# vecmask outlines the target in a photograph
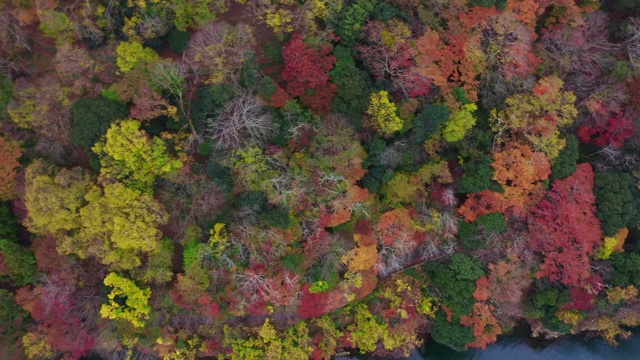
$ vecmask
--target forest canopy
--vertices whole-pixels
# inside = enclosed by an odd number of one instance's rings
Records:
[[[8,0],[0,3],[0,359],[148,358],[153,359],[327,359],[347,353],[403,358],[430,338],[457,351],[483,349],[524,321],[544,338],[585,332],[617,345],[640,321],[640,4],[631,0],[342,0],[248,0],[58,1]]]

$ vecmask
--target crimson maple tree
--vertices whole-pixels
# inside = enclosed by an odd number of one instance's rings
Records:
[[[630,119],[622,117],[616,118],[612,117],[604,124],[597,124],[592,126],[584,125],[578,129],[577,136],[580,141],[584,143],[591,143],[603,147],[609,145],[616,147],[622,147],[625,140],[634,134],[634,124]]]
[[[575,173],[571,176],[563,180],[556,180],[552,185],[552,189],[547,195],[532,211],[528,222],[530,232],[529,243],[532,249],[544,254],[544,259],[536,276],[540,278],[545,276],[554,281],[558,281],[569,286],[582,286],[590,276],[589,256],[593,255],[601,240],[602,234],[599,221],[595,214],[594,173],[590,164],[584,163],[579,165]]]
[[[320,45],[315,47],[307,45],[300,34],[294,33],[291,38],[283,47],[284,69],[281,75],[286,84],[286,90],[292,97],[299,97],[302,103],[313,111],[319,113],[327,113],[331,108],[331,102],[337,90],[337,85],[330,81],[332,80],[328,72],[333,69],[337,57],[330,55],[332,49],[332,45]]]

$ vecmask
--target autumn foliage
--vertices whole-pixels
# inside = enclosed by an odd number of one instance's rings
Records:
[[[303,0],[153,0],[60,2],[47,0],[0,2],[0,359],[160,358],[167,359],[328,360],[336,356],[408,357],[427,337],[456,351],[486,348],[524,321],[541,337],[589,332],[613,344],[631,334],[627,328],[640,324],[640,136],[640,9],[635,0]]]
[[[14,142],[5,140],[4,138],[0,137],[0,200],[7,200],[14,196],[14,180],[17,173],[17,168],[21,165],[18,161],[22,153],[18,144]]]
[[[337,89],[336,85],[332,82],[328,73],[334,66],[336,58],[330,54],[332,50],[331,45],[308,46],[303,40],[303,36],[296,32],[291,38],[283,47],[284,69],[281,76],[286,83],[286,90],[292,97],[299,97],[302,104],[308,107],[314,112],[325,113],[329,111],[331,102]]]
[[[536,276],[541,277],[545,276],[554,281],[558,281],[569,286],[583,286],[590,275],[590,266],[589,257],[593,255],[601,242],[602,234],[599,225],[599,221],[595,215],[595,197],[593,193],[594,179],[594,174],[590,164],[580,164],[573,175],[563,180],[556,180],[552,185],[551,192],[533,210],[528,222],[531,233],[530,240],[531,248],[544,254],[544,260]]]

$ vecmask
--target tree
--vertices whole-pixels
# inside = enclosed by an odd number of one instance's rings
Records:
[[[218,305],[207,292],[210,283],[208,276],[203,268],[200,264],[200,260],[197,254],[193,254],[192,250],[199,250],[197,245],[204,245],[203,243],[188,243],[189,251],[186,247],[184,252],[185,274],[178,274],[171,290],[171,297],[174,302],[182,308],[188,309],[202,316],[206,316],[209,320],[218,316],[219,309]],[[195,255],[195,259],[186,260],[188,255]],[[188,264],[192,260],[196,261]]]
[[[124,320],[130,322],[135,328],[140,328],[145,326],[145,320],[149,318],[151,307],[147,304],[151,294],[151,290],[147,288],[139,288],[133,281],[122,275],[112,272],[104,278],[104,285],[112,288],[111,292],[107,295],[109,299],[107,304],[103,304],[100,310],[100,315],[104,318]]]
[[[4,119],[6,115],[5,111],[10,101],[13,96],[13,84],[10,77],[4,74],[0,75],[0,117]]]
[[[95,189],[84,196],[88,204],[79,211],[80,219],[82,226],[74,235],[65,237],[59,247],[59,251],[66,253],[74,253],[83,258],[94,255],[102,263],[113,269],[120,269],[129,270],[140,266],[142,262],[142,256],[155,254],[159,250],[161,233],[156,227],[167,222],[167,215],[162,206],[151,195],[129,188],[119,183],[105,185],[103,189]]]
[[[342,299],[344,299],[344,303],[339,305],[343,306],[346,301],[343,294],[336,292],[335,290],[315,292],[310,292],[310,286],[307,284],[302,287],[303,292],[300,305],[298,308],[298,312],[303,319],[315,318],[319,317],[328,312],[335,309],[330,307],[330,303],[333,297],[337,295]]]
[[[370,103],[369,107],[366,113],[370,116],[372,126],[383,136],[388,136],[403,128],[404,122],[397,114],[397,108],[395,104],[389,100],[389,95],[387,91],[382,90],[378,92],[371,94]]]
[[[375,352],[381,355],[399,355],[408,356],[417,347],[422,345],[421,328],[427,325],[429,320],[434,317],[437,310],[436,299],[424,295],[418,280],[404,274],[400,273],[393,275],[382,283],[378,288],[378,295],[382,303],[382,309],[377,311],[382,318],[387,327],[382,342],[385,350]]]
[[[87,292],[72,282],[61,281],[52,274],[48,274],[44,281],[34,287],[25,287],[18,290],[16,294],[16,300],[18,304],[28,311],[31,317],[37,323],[37,328],[33,328],[32,332],[42,339],[52,352],[63,353],[71,359],[78,359],[94,348],[96,339],[93,334],[97,311],[93,302],[79,301]]]
[[[579,156],[578,142],[575,136],[569,134],[566,138],[566,144],[565,148],[561,150],[558,156],[552,164],[552,172],[550,178],[552,181],[556,179],[564,179],[573,174],[577,167],[577,163]]]
[[[215,118],[208,122],[208,131],[214,147],[218,149],[228,149],[237,148],[247,141],[258,143],[262,143],[272,134],[275,129],[275,125],[266,105],[257,95],[248,92],[244,92],[239,94],[225,106],[224,110]]]
[[[12,211],[9,203],[3,201],[0,205],[0,238],[10,240],[14,242],[18,242],[18,222],[15,215]]]
[[[188,123],[192,132],[196,131],[193,123],[187,112],[187,88],[186,84],[187,80],[187,66],[182,62],[177,62],[170,60],[164,60],[154,64],[150,72],[151,81],[150,82],[151,86],[159,92],[171,95],[173,101],[177,106],[168,105],[165,111],[167,115],[173,118],[177,121],[181,120],[177,115],[177,110],[180,110],[180,113]]]
[[[75,36],[74,27],[68,16],[63,12],[52,9],[43,9],[39,15],[40,22],[39,29],[47,36],[55,39],[56,45],[61,45],[69,42],[73,42]]]
[[[0,200],[9,200],[15,196],[14,189],[14,181],[17,173],[16,170],[20,165],[19,160],[22,155],[20,147],[16,142],[0,137]]]
[[[610,256],[612,266],[614,271],[609,281],[613,286],[624,287],[628,285],[634,285],[637,289],[640,285],[640,255],[635,253],[615,253]]]
[[[459,237],[465,247],[472,250],[487,247],[485,241],[504,232],[507,225],[504,215],[497,212],[493,212],[478,217],[474,223],[469,223],[465,221],[459,223]]]
[[[471,316],[461,316],[461,324],[473,328],[473,334],[476,338],[476,340],[467,344],[468,347],[486,349],[486,346],[497,341],[497,336],[502,334],[502,330],[497,320],[491,312],[496,310],[494,307],[483,302],[479,302],[474,305],[474,309]]]
[[[219,84],[212,86],[207,86],[202,88],[197,92],[195,100],[190,103],[190,115],[193,120],[195,131],[202,132],[208,124],[206,123],[215,121],[222,111],[222,110],[226,108],[226,104],[232,100],[235,96],[232,86],[228,84]]]
[[[126,187],[120,183],[107,184],[101,189],[95,185],[92,178],[79,168],[57,170],[40,161],[34,163],[27,168],[26,180],[27,184],[25,200],[29,214],[25,223],[31,232],[44,235],[51,234],[58,238],[58,251],[65,254],[75,254],[82,258],[94,256],[102,263],[116,269],[132,269],[141,265],[141,255],[152,255],[158,250],[161,233],[156,227],[167,222],[167,215],[163,208],[151,195]]]
[[[618,148],[622,147],[625,140],[634,135],[634,128],[633,121],[624,117],[616,118],[610,117],[606,123],[591,126],[583,125],[578,130],[577,135],[581,142],[586,143],[592,143],[600,147],[611,146]]]
[[[597,257],[599,259],[609,259],[613,252],[624,252],[624,244],[629,232],[629,228],[624,228],[617,232],[613,237],[604,237],[602,246],[598,252]]]
[[[586,281],[590,276],[589,256],[593,256],[601,240],[602,235],[598,220],[595,215],[595,198],[593,194],[594,178],[593,171],[589,163],[578,165],[576,172],[571,176],[563,180],[555,180],[546,198],[537,205],[528,221],[530,233],[529,241],[531,248],[543,254],[544,260],[536,277],[548,276],[551,281],[559,281],[568,286],[584,286]]]
[[[26,187],[25,200],[28,215],[24,223],[31,233],[43,235],[60,235],[77,230],[83,225],[80,216],[80,209],[88,203],[84,196],[95,189],[94,180],[85,170],[80,168],[66,169],[59,169],[40,160],[36,160],[27,167],[25,178]]]
[[[597,82],[590,81],[587,79],[602,78],[603,70],[611,69],[616,60],[613,54],[619,50],[619,45],[609,42],[610,36],[608,14],[599,11],[580,18],[581,24],[576,25],[560,24],[548,26],[538,42],[538,49],[539,55],[543,61],[540,67],[546,74],[555,74],[567,80],[567,88],[574,90],[582,98],[586,97],[598,86]]]
[[[28,317],[28,313],[15,302],[14,293],[4,289],[0,289],[0,334],[2,337],[0,344],[8,350],[18,341],[18,337],[24,329],[24,320]]]
[[[356,50],[359,57],[370,70],[375,78],[380,81],[391,80],[391,92],[399,92],[406,97],[420,97],[426,95],[429,91],[431,83],[428,77],[422,75],[415,71],[410,38],[411,30],[407,24],[397,19],[391,19],[387,22],[371,21],[363,27],[364,42],[356,45]]]
[[[257,191],[266,191],[272,185],[264,182],[263,179],[279,177],[279,173],[269,165],[268,158],[264,153],[261,148],[245,144],[242,148],[232,150],[229,159],[229,165],[233,170],[234,174],[238,177],[233,181],[242,185],[248,190]]]
[[[286,90],[292,97],[299,97],[303,105],[318,113],[325,113],[329,111],[331,102],[334,98],[337,87],[329,74],[337,60],[335,56],[329,55],[333,49],[331,45],[321,44],[315,47],[307,45],[300,34],[294,33],[291,38],[283,47],[284,70],[281,75],[286,84]]]
[[[346,6],[341,13],[340,19],[337,26],[336,32],[338,36],[340,36],[342,42],[348,45],[353,43],[357,38],[365,21],[374,10],[378,0],[360,0]]]
[[[540,152],[535,152],[527,145],[511,144],[499,152],[493,153],[494,161],[492,164],[494,171],[493,179],[497,181],[503,187],[504,191],[503,197],[505,201],[503,206],[516,214],[521,215],[528,206],[535,205],[543,194],[543,185],[541,181],[546,180],[551,173],[550,164],[544,154]]]
[[[400,207],[404,204],[407,205],[413,203],[421,195],[425,194],[425,186],[435,183],[444,184],[451,182],[452,180],[448,165],[445,161],[427,163],[413,173],[396,172],[393,177],[379,192],[383,197],[383,202],[395,207]]]
[[[118,67],[122,73],[126,73],[137,67],[138,65],[146,67],[149,64],[155,61],[159,60],[159,56],[153,49],[145,47],[140,43],[136,41],[128,41],[126,42],[121,42],[116,49],[117,56],[117,63]]]
[[[636,186],[634,177],[628,173],[597,173],[595,177],[595,185],[594,190],[597,200],[597,216],[602,225],[602,230],[605,236],[613,236],[621,229],[625,227],[633,228],[637,226],[640,218],[640,193]]]
[[[502,187],[493,179],[494,174],[494,170],[491,165],[494,162],[490,155],[483,153],[469,161],[462,164],[462,168],[464,172],[462,176],[458,178],[456,185],[459,192],[464,194],[480,192],[487,189],[495,192],[499,192],[503,191]]]
[[[430,279],[440,292],[440,297],[442,304],[446,306],[449,312],[455,317],[453,322],[458,321],[460,316],[466,315],[472,311],[475,302],[473,295],[476,289],[476,282],[484,273],[478,261],[466,254],[462,253],[457,253],[452,257],[450,262],[446,265],[431,262],[426,264],[426,269]]]
[[[313,350],[308,328],[305,322],[300,322],[284,331],[278,332],[267,317],[261,328],[253,329],[247,334],[242,334],[242,330],[246,330],[240,327],[230,328],[227,324],[223,329],[223,344],[231,350],[231,354],[227,354],[231,360],[248,360],[257,359],[274,360],[286,358],[293,360],[307,360]]]
[[[489,297],[494,303],[499,313],[504,314],[501,318],[503,324],[506,322],[503,318],[514,319],[522,315],[522,301],[532,283],[530,272],[523,261],[515,253],[509,253],[507,259],[494,263],[489,264],[488,287]]]
[[[455,32],[443,39],[435,29],[427,29],[423,35],[414,40],[410,52],[415,64],[415,73],[420,76],[429,80],[435,85],[444,90],[444,96],[447,103],[453,103],[454,99],[453,92],[455,88],[461,88],[466,92],[466,96],[473,102],[477,101],[476,93],[478,85],[477,77],[479,67],[475,58],[467,53],[468,35],[461,32]],[[483,13],[482,18],[488,15]]]
[[[173,278],[174,274],[172,270],[172,259],[174,248],[172,240],[168,238],[162,240],[157,252],[150,256],[146,265],[141,271],[135,273],[135,278],[146,284],[164,284],[171,281]]]
[[[444,139],[448,142],[455,142],[464,138],[467,133],[475,124],[476,120],[472,113],[473,111],[477,110],[477,106],[471,103],[462,106],[462,109],[454,114],[446,123],[442,131]]]
[[[395,241],[406,241],[412,238],[415,231],[412,219],[409,212],[406,208],[399,208],[383,213],[376,227],[376,232],[383,245],[388,246],[393,246]]]
[[[29,332],[21,338],[22,345],[24,348],[24,352],[28,359],[32,360],[51,357],[55,355],[52,346],[48,343],[46,339],[43,335],[38,333]]]
[[[380,324],[371,313],[366,305],[360,304],[354,308],[354,321],[347,329],[350,333],[350,337],[353,344],[362,352],[373,352],[376,348],[379,341],[385,338],[387,330],[386,324]]]
[[[97,73],[98,69],[95,62],[91,57],[89,51],[81,47],[75,46],[70,43],[65,43],[57,48],[55,59],[56,70],[60,78],[65,84],[69,85],[74,92],[81,92],[90,89],[92,84],[90,80]]]
[[[31,8],[27,9],[20,7],[12,6],[9,4],[3,4],[3,15],[0,21],[0,32],[2,36],[0,43],[0,51],[3,56],[1,63],[3,67],[12,72],[20,72],[26,69],[26,61],[24,57],[31,49],[29,39],[24,30],[22,30],[22,26],[34,23],[37,19],[36,10]]]
[[[534,152],[529,145],[523,145],[515,143],[510,143],[501,150],[493,154],[494,161],[491,165],[494,169],[493,179],[505,190],[502,194],[488,190],[484,190],[478,193],[470,194],[465,202],[457,211],[468,220],[472,222],[479,216],[493,212],[508,213],[518,217],[524,217],[528,208],[536,204],[544,195],[545,190],[542,181],[547,179],[551,172],[550,163],[542,152]]]
[[[0,239],[0,275],[8,276],[16,286],[24,286],[28,284],[35,283],[37,279],[38,273],[34,256],[32,251],[26,248],[21,247],[20,245],[12,241],[5,239]]]
[[[126,185],[141,191],[150,192],[156,177],[173,173],[183,165],[180,161],[172,159],[167,152],[166,146],[162,140],[156,137],[149,139],[148,135],[141,129],[138,121],[130,119],[112,124],[103,139],[91,149],[100,157],[101,169],[101,175],[112,178],[122,180]]]
[[[115,120],[124,120],[127,116],[127,108],[122,104],[118,102],[110,100],[102,96],[78,99],[72,107],[70,112],[71,128],[71,140],[75,145],[89,150],[106,132]]]
[[[202,28],[191,37],[185,55],[190,66],[197,70],[204,71],[208,76],[206,82],[213,85],[222,83],[226,81],[236,82],[239,71],[251,53],[256,41],[249,26],[245,24],[239,24],[235,27],[225,22],[211,22]]]
[[[168,2],[175,15],[173,22],[178,30],[185,31],[189,28],[203,28],[206,23],[217,19],[219,14],[226,12],[229,6],[228,2],[219,0],[180,0]]]
[[[439,310],[435,318],[431,323],[430,334],[436,342],[447,346],[456,351],[461,352],[465,351],[467,348],[467,344],[474,342],[476,339],[472,328],[463,325],[458,321],[456,319],[450,320],[444,310]]]
[[[496,132],[498,140],[508,132],[522,135],[527,138],[536,151],[544,152],[550,160],[554,160],[565,145],[565,141],[559,138],[559,129],[572,125],[578,114],[574,106],[577,97],[571,92],[562,90],[564,83],[561,79],[552,76],[540,79],[530,94],[517,94],[510,97],[506,100],[504,111],[493,110],[490,118],[492,129]]]
[[[437,103],[435,104],[426,104],[415,117],[412,122],[412,126],[409,132],[409,140],[416,145],[422,146],[424,142],[432,136],[438,133],[442,124],[449,120],[450,116],[450,109],[444,104]]]
[[[39,144],[35,147],[38,152],[62,163],[67,160],[68,155],[64,150],[69,141],[69,109],[71,105],[69,89],[63,86],[55,73],[47,72],[29,81],[25,78],[19,78],[14,81],[13,93],[14,97],[10,102],[7,109],[10,117],[18,127],[25,129],[29,128],[37,132]]]
[[[321,338],[320,342],[317,346],[321,352],[321,356],[323,360],[328,360],[332,358],[335,352],[335,349],[338,344],[339,339],[344,336],[344,332],[339,329],[333,321],[329,316],[323,316],[318,319],[315,319],[312,323],[321,329]]]
[[[493,154],[494,161],[491,166],[495,169],[493,179],[497,181],[500,185],[511,188],[516,188],[518,192],[524,192],[529,191],[535,186],[537,182],[547,179],[551,172],[550,164],[546,157],[540,152],[535,152],[527,145],[510,144],[511,146],[506,147],[502,150]],[[505,193],[509,192],[505,189]]]
[[[347,115],[354,123],[359,124],[361,117],[367,108],[369,95],[370,91],[369,76],[367,72],[356,67],[353,49],[339,45],[334,49],[333,54],[337,60],[334,67],[329,73],[337,87],[336,94],[331,104],[331,108],[335,111]]]
[[[130,109],[129,116],[142,122],[147,122],[162,116],[166,116],[172,118],[177,121],[179,121],[177,114],[178,110],[175,106],[171,105],[157,92],[153,90],[150,84],[145,81],[137,85],[131,94],[131,100],[133,103]],[[152,68],[156,69],[160,63]],[[127,100],[121,99],[124,103]]]

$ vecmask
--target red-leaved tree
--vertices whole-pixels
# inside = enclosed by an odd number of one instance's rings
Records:
[[[632,120],[623,117],[617,118],[610,117],[605,124],[597,124],[592,126],[584,125],[579,128],[577,132],[577,135],[580,141],[586,143],[592,143],[598,146],[602,147],[610,145],[618,148],[622,147],[625,140],[634,134],[634,125]]]
[[[337,90],[336,84],[332,83],[328,72],[333,69],[336,58],[330,54],[332,50],[332,46],[328,45],[322,45],[315,47],[307,45],[300,34],[294,33],[291,38],[283,47],[284,69],[281,75],[286,84],[286,90],[292,97],[299,97],[302,104],[306,106],[314,112],[323,113],[328,112],[331,108],[330,104]]]
[[[559,281],[568,286],[580,286],[585,284],[590,275],[589,255],[593,255],[600,242],[602,235],[599,221],[595,215],[595,197],[593,193],[594,179],[594,173],[590,164],[584,163],[579,165],[575,173],[571,176],[563,180],[556,180],[546,198],[538,203],[531,213],[528,222],[530,232],[529,243],[532,249],[543,254],[544,258],[536,277],[546,277],[553,281]]]

